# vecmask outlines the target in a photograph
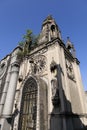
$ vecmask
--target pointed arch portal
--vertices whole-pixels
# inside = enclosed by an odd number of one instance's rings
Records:
[[[35,80],[31,77],[31,78],[28,79],[24,86],[24,88],[22,93],[22,97],[21,108],[20,113],[19,126],[19,130],[36,130],[36,116],[37,112],[36,114],[37,108],[37,84]]]
[[[37,83],[37,82],[34,78],[30,77],[25,83],[22,93],[22,97],[21,106],[20,112],[19,125],[18,130],[36,130],[37,118],[38,115],[39,119],[39,130],[47,130],[48,118],[48,101],[47,96],[48,98],[47,93],[47,84],[41,79],[38,80],[39,84],[39,87]],[[39,106],[39,114],[37,114],[37,103]],[[39,99],[39,105],[38,103],[37,99],[38,101]],[[38,92],[39,90],[39,94]]]

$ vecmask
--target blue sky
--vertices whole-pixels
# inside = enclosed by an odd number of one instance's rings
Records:
[[[60,28],[62,35],[62,39],[63,39],[65,43],[68,35],[69,36],[71,40],[71,42],[75,45],[77,57],[78,58],[80,62],[80,67],[82,76],[83,86],[84,84],[84,89],[87,90],[87,66],[86,68],[87,62],[87,17],[87,0],[0,0],[0,59],[1,59],[6,55],[10,53],[18,44],[19,40],[20,42],[24,33],[25,35],[25,33],[27,29],[31,29],[32,30],[34,34],[36,34],[40,33],[43,20],[50,14],[51,14]]]

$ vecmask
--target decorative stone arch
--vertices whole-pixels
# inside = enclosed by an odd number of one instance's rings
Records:
[[[20,110],[19,123],[18,130],[25,130],[23,129],[30,130],[47,130],[48,128],[47,124],[48,124],[48,98],[47,94],[48,94],[47,88],[48,90],[46,82],[43,79],[31,76],[28,76],[24,83],[23,83],[21,99]]]

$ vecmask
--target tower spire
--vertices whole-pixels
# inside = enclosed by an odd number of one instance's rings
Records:
[[[42,29],[40,34],[39,43],[40,44],[47,41],[50,41],[58,37],[59,38],[61,39],[61,36],[59,28],[52,16],[53,15],[48,15],[46,19],[43,21],[42,25]]]
[[[76,57],[76,51],[74,47],[74,43],[73,45],[72,42],[71,42],[69,37],[67,37],[67,40],[66,47],[71,53],[74,58]]]

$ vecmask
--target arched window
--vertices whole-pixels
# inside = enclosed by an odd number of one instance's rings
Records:
[[[51,39],[53,39],[57,36],[56,35],[55,25],[51,25]]]
[[[35,80],[35,78],[34,80],[31,76],[26,82],[23,89],[22,96],[21,108],[20,113],[19,123],[19,127],[18,130],[36,130],[36,119],[37,111],[36,113],[37,109],[37,84]]]
[[[51,27],[51,31],[54,32],[55,30],[55,25],[52,25]]]

